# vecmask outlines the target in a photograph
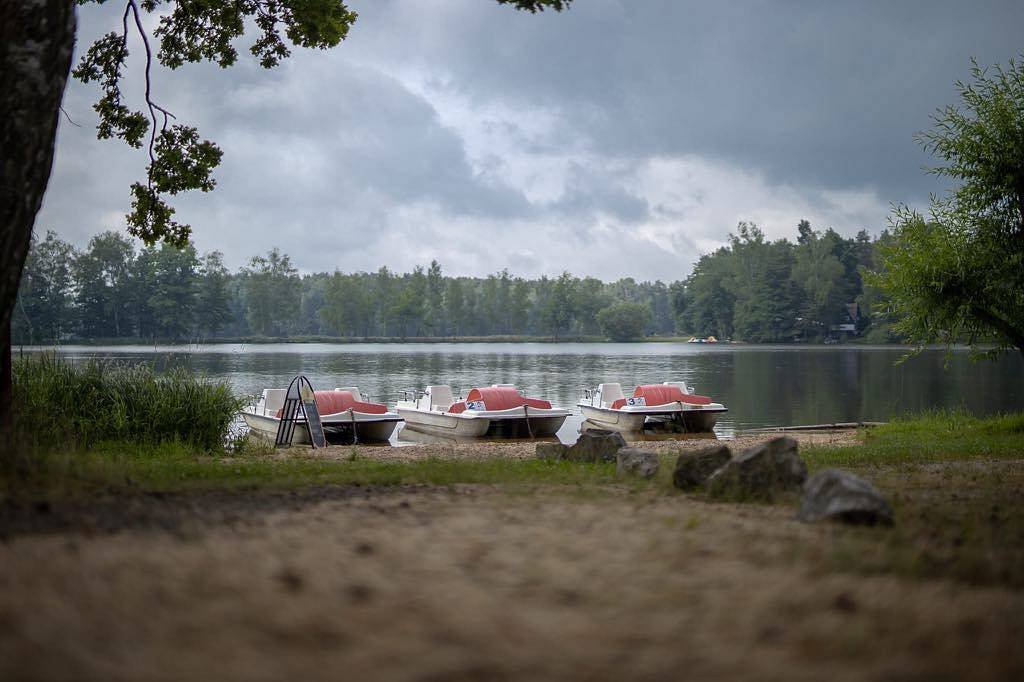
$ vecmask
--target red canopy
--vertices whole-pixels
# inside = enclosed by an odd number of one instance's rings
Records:
[[[321,416],[341,413],[351,409],[356,412],[372,414],[383,414],[387,412],[387,407],[381,404],[356,401],[351,391],[314,391],[317,408]],[[278,410],[276,417],[281,418],[282,410]]]
[[[447,411],[451,413],[462,413],[466,408],[466,402],[475,401],[482,401],[487,411],[505,410],[526,405],[541,409],[552,409],[549,401],[533,398],[523,397],[514,387],[488,387],[486,388],[474,388],[469,391],[465,401],[455,402]]]
[[[711,397],[683,393],[679,388],[675,386],[657,384],[655,385],[645,385],[637,386],[634,392],[634,397],[643,397],[647,406],[657,406],[679,402],[684,404],[705,405],[712,403]],[[625,399],[619,399],[613,403],[612,408],[617,409],[627,404]]]

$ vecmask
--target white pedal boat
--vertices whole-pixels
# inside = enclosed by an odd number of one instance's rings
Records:
[[[314,391],[317,407],[328,444],[340,444],[382,442],[388,441],[401,418],[397,413],[388,410],[386,405],[364,401],[357,387],[345,387],[327,391]],[[275,441],[281,420],[280,416],[285,400],[287,389],[265,389],[255,405],[249,406],[240,413],[253,434]],[[299,423],[294,430],[291,444],[309,444],[309,437],[301,416]]]
[[[598,426],[626,432],[642,432],[646,425],[664,424],[669,423],[677,425],[685,432],[700,433],[712,432],[719,416],[727,410],[723,404],[713,402],[709,397],[696,395],[693,389],[682,382],[667,382],[659,384],[637,386],[630,397],[625,397],[620,383],[601,383],[596,390],[586,390],[578,405],[585,419]]]
[[[495,385],[485,388],[475,388],[469,391],[464,400],[456,400],[449,385],[427,386],[419,397],[410,396],[397,403],[396,411],[405,422],[405,428],[426,433],[445,436],[510,438],[549,437],[555,434],[570,414],[568,410],[553,408],[549,401],[524,397],[511,385]]]

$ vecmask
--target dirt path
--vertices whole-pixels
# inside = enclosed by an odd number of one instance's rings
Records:
[[[3,520],[10,534],[0,545],[0,679],[313,679],[460,680],[629,679],[886,680],[1019,679],[1024,672],[1024,596],[1017,590],[836,572],[830,549],[851,538],[875,544],[888,530],[809,526],[795,522],[789,508],[709,504],[694,498],[614,487],[513,493],[488,487],[324,488],[296,492],[147,496],[71,508],[36,509]],[[64,523],[28,524],[44,516]]]
[[[367,445],[355,446],[331,446],[314,452],[307,446],[275,451],[273,456],[279,458],[299,456],[306,457],[312,456],[340,460],[349,459],[354,453],[383,461],[413,461],[431,458],[488,458],[495,457],[525,459],[535,457],[535,442],[523,440],[503,442],[472,442],[420,444],[396,447]],[[664,453],[705,448],[714,443],[724,443],[736,451],[784,435],[794,438],[802,445],[849,445],[858,443],[858,433],[854,430],[833,430],[829,431],[811,431],[769,432],[742,435],[736,438],[718,441],[713,435],[695,436],[684,440],[675,435],[670,438],[629,442],[630,445]]]

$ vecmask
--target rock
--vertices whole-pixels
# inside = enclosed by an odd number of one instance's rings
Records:
[[[828,469],[817,473],[806,482],[803,488],[804,492],[798,516],[801,521],[812,522],[824,519],[853,524],[874,525],[893,525],[893,514],[891,508],[878,490],[869,482],[852,474],[834,469]]]
[[[789,437],[780,437],[750,448],[737,455],[710,476],[705,484],[710,497],[740,501],[752,499],[770,501],[781,495],[798,492],[807,478],[807,468],[797,453],[797,442]]]
[[[690,491],[703,486],[711,474],[726,464],[731,458],[731,452],[727,446],[719,444],[713,447],[694,452],[683,452],[678,458],[673,475],[673,483],[675,487],[686,491]]]
[[[566,450],[565,459],[582,462],[614,462],[619,449],[627,445],[621,433],[609,430],[591,429],[581,434],[577,442]]]
[[[564,459],[569,446],[565,445],[560,442],[539,442],[536,446],[535,454],[538,459],[555,461]]]
[[[652,478],[657,474],[660,464],[658,456],[655,452],[638,448],[625,447],[618,450],[616,457],[617,465],[616,472],[619,477],[631,475],[643,478]]]

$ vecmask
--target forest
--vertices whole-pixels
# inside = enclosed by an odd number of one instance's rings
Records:
[[[234,273],[226,267],[221,252],[198,253],[193,246],[143,246],[117,231],[102,232],[80,250],[51,231],[33,244],[23,275],[13,322],[14,343],[43,344],[106,340],[213,342],[218,339],[390,339],[530,337],[558,340],[589,338],[618,340],[694,335],[749,342],[807,342],[862,337],[875,342],[891,341],[880,293],[864,282],[863,274],[873,266],[877,249],[889,235],[873,239],[865,230],[848,239],[831,229],[816,232],[807,221],[799,222],[796,243],[783,239],[770,242],[755,224],[741,222],[724,247],[700,257],[687,279],[667,283],[626,278],[611,282],[569,274],[528,280],[504,270],[485,277],[447,276],[437,261],[400,274],[382,266],[374,272],[300,274],[288,255],[276,249],[253,258]]]

